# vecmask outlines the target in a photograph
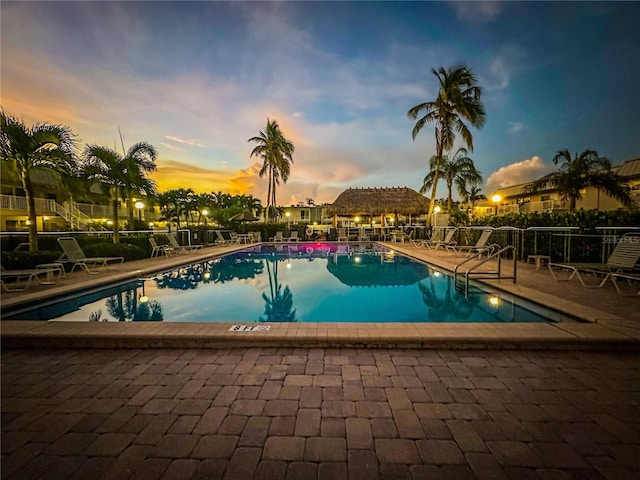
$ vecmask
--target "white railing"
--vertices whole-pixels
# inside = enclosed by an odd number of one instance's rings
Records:
[[[92,222],[91,218],[78,209],[74,203],[69,202],[64,206],[51,199],[35,198],[35,208],[37,214],[55,214],[65,219],[70,225],[72,229],[85,229],[89,227]],[[4,195],[0,195],[0,208],[4,210],[11,210],[27,212],[27,204],[26,197]]]
[[[512,204],[498,206],[498,214],[517,213],[521,211],[526,212],[530,212],[549,211],[562,209],[564,208],[561,202],[556,200],[546,200],[544,201],[528,202],[522,205],[516,203]]]

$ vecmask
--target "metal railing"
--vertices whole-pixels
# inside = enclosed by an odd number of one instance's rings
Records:
[[[473,265],[468,268],[464,273],[464,294],[467,298],[469,287],[469,278],[471,274],[477,279],[512,279],[516,284],[517,274],[517,250],[513,245],[508,245],[490,254],[485,258],[480,259]],[[513,275],[502,275],[502,254],[509,250],[513,250]],[[475,270],[489,261],[496,258],[498,259],[497,270],[489,271],[473,272]],[[476,256],[474,255],[455,266],[454,271],[454,280],[457,286],[458,280],[458,269],[471,261],[476,260]]]

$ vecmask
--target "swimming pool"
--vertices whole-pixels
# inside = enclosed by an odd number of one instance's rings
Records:
[[[474,282],[466,297],[456,286],[453,278],[438,269],[403,256],[377,244],[290,244],[255,246],[235,253],[167,271],[149,278],[135,280],[16,311],[3,315],[3,319],[84,321],[259,322],[547,322],[561,319],[553,312]]]

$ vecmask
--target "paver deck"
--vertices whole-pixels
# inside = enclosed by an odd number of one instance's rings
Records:
[[[2,479],[41,479],[332,479],[631,479],[640,477],[640,354],[603,352],[252,348],[220,349],[52,349],[3,350],[2,355]]]

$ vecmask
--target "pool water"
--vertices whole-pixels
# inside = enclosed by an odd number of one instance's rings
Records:
[[[377,245],[298,244],[300,245],[257,246],[225,256],[183,267],[145,279],[136,280],[19,312],[10,312],[5,318],[81,321],[257,322],[544,322],[558,319],[553,313],[475,284],[466,296],[458,290],[452,277],[434,268]]]

